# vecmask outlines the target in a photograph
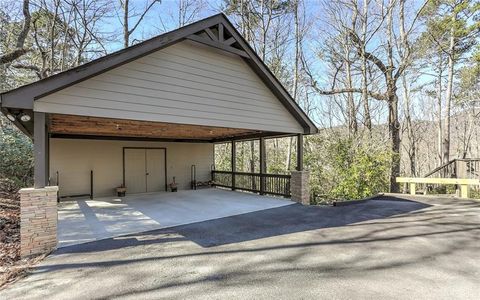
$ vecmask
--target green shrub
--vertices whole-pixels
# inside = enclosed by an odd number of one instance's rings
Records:
[[[0,120],[0,179],[8,179],[8,184],[1,185],[10,187],[14,185],[19,188],[33,185],[33,145],[30,139],[16,128],[15,128],[2,116]]]
[[[341,140],[331,146],[330,153],[333,159],[333,165],[337,175],[337,185],[331,190],[331,196],[335,198],[358,199],[373,195],[374,194],[388,190],[389,182],[389,175],[391,159],[390,153],[386,151],[367,148],[353,144],[351,139]]]
[[[372,143],[360,142],[352,138],[347,137],[343,138],[334,137],[325,140],[323,149],[319,149],[316,155],[311,153],[306,158],[309,163],[308,167],[311,172],[311,178],[312,204],[322,204],[331,202],[334,199],[342,199],[351,200],[364,198],[380,192],[388,191],[389,185],[389,175],[392,157],[389,151],[383,147],[379,147]]]
[[[476,199],[480,199],[480,189],[471,189],[470,194],[470,198]]]

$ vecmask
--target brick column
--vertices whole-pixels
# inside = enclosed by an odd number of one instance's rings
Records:
[[[20,237],[21,241],[20,250],[20,254],[22,258],[32,255],[47,253],[55,249],[57,245],[57,198],[58,186],[48,186],[41,188],[24,188],[19,191],[20,197]]]
[[[309,171],[291,171],[291,199],[296,202],[300,203],[304,205],[310,205],[310,199],[309,176]]]

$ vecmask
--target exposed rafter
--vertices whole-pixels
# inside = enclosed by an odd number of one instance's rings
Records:
[[[244,51],[219,42],[208,39],[195,34],[187,37],[187,39],[207,45],[241,56],[245,58],[250,58],[250,56]]]
[[[249,57],[242,47],[237,44],[234,44],[238,41],[233,37],[233,33],[226,29],[223,23],[219,23],[214,25],[207,28],[201,30],[189,36],[188,38],[208,45],[216,47],[220,49],[228,51],[247,58]]]

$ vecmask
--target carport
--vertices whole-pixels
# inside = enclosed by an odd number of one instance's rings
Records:
[[[234,205],[228,199],[216,206],[206,199],[198,205],[194,211],[182,211],[181,193],[164,194],[177,187],[179,191],[195,188],[197,183],[267,195],[280,195],[305,204],[309,203],[308,172],[303,170],[303,135],[317,132],[315,125],[224,15],[218,14],[97,59],[86,64],[5,93],[1,94],[1,110],[16,126],[34,140],[34,188],[21,190],[21,256],[51,251],[57,246],[57,197],[88,196],[97,202],[78,200],[72,207],[72,211],[84,210],[84,214],[62,215],[67,209],[60,211],[60,222],[85,218],[84,222],[70,228],[79,234],[71,240],[90,240],[108,236],[112,231],[122,235],[130,223],[157,225],[178,224],[197,220],[186,216],[209,210],[203,218],[222,217],[221,211],[228,211],[225,216],[244,212],[241,205]],[[265,138],[297,136],[297,170],[287,174],[267,174]],[[236,141],[259,139],[259,172],[239,172],[236,168]],[[214,143],[231,143],[231,170],[212,170]],[[164,217],[150,220],[141,219],[147,214],[135,209],[142,201],[142,193],[155,193],[164,205],[155,209]],[[120,199],[113,197],[119,189],[125,189],[130,198]],[[193,201],[202,192],[191,192],[188,201]],[[171,216],[172,222],[165,221],[165,207]],[[141,220],[130,218],[137,214]],[[178,210],[186,215],[178,217]],[[88,228],[99,229],[88,233]],[[151,212],[152,207],[142,208]]]
[[[165,192],[138,194],[122,197],[107,197],[92,199],[77,199],[63,202],[59,204],[58,217],[58,246],[62,247],[135,233],[177,226],[248,213],[294,204],[291,200],[214,188],[198,190],[183,190],[176,193],[169,193]]]

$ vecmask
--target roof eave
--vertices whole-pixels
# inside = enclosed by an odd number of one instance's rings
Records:
[[[238,31],[234,27],[232,23],[223,15],[222,22],[227,29],[236,36],[234,37],[241,45],[245,52],[250,56],[251,62],[247,60],[246,61],[272,91],[274,91],[276,96],[301,125],[304,130],[304,134],[313,134],[318,132],[318,129],[310,118],[306,114],[275,76],[260,58],[256,52],[252,49],[248,43]]]
[[[244,57],[245,60],[274,93],[281,102],[300,124],[304,130],[304,134],[310,134],[317,133],[318,129],[306,114],[294,100],[288,92],[259,57],[224,14],[218,14],[172,31],[102,57],[77,67],[38,81],[1,94],[2,106],[11,108],[24,109],[33,109],[35,100],[42,97],[117,67],[154,52],[184,40],[190,36],[204,29],[220,23],[226,27],[249,56],[248,58]]]

